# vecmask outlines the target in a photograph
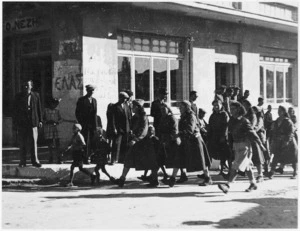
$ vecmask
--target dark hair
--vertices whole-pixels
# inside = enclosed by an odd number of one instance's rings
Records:
[[[222,101],[220,99],[216,99],[212,101],[212,105],[214,105],[214,103],[218,103],[219,105],[219,102],[222,106]]]
[[[231,101],[230,106],[236,107],[238,110],[238,116],[244,116],[246,114],[246,110],[242,104],[240,102],[236,101]]]
[[[191,96],[198,93],[196,92],[198,91],[191,91],[189,95]]]
[[[205,114],[206,112],[204,109],[200,108],[199,107],[198,114]]]
[[[259,96],[258,101],[260,101],[264,100],[261,96],[260,98]]]

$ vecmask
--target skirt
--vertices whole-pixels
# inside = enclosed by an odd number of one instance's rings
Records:
[[[244,141],[246,142],[234,142],[233,144],[234,160],[232,164],[232,169],[241,171],[243,172],[251,169],[252,165],[252,152],[251,143],[248,141]]]

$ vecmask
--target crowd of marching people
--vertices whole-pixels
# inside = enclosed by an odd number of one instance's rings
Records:
[[[295,179],[297,175],[297,120],[293,108],[288,109],[281,105],[278,109],[278,117],[274,122],[272,116],[272,108],[270,104],[264,113],[264,99],[259,96],[257,105],[252,105],[248,99],[250,93],[247,89],[241,97],[239,88],[222,86],[216,90],[214,99],[212,99],[212,112],[207,123],[204,119],[206,112],[195,104],[197,97],[197,91],[191,91],[188,99],[179,103],[180,119],[176,118],[166,101],[168,93],[165,89],[159,89],[157,99],[151,103],[150,115],[153,119],[153,125],[150,124],[144,108],[144,99],[133,99],[133,93],[129,90],[120,91],[118,102],[109,104],[107,108],[107,128],[103,129],[101,119],[97,114],[97,101],[92,96],[95,89],[94,85],[86,85],[87,94],[78,100],[75,114],[78,122],[73,127],[73,135],[68,146],[64,152],[71,150],[73,161],[71,167],[70,186],[73,185],[73,173],[75,167],[90,176],[92,184],[100,181],[100,170],[109,177],[111,183],[123,187],[126,182],[126,177],[130,169],[143,170],[144,174],[139,179],[149,182],[148,187],[155,187],[159,186],[158,172],[160,168],[163,173],[162,182],[170,187],[188,181],[187,172],[204,172],[196,176],[201,179],[199,186],[213,185],[209,170],[213,159],[220,161],[220,174],[228,183],[218,184],[219,189],[226,193],[230,190],[230,184],[235,181],[238,175],[247,176],[250,182],[247,192],[257,189],[257,184],[263,182],[264,178],[272,179],[275,173],[283,174],[285,165],[291,164],[293,168],[293,174],[291,178]],[[40,121],[44,124],[45,136],[48,140],[50,153],[49,163],[53,163],[54,147],[59,148],[59,141],[57,133],[57,125],[62,121],[57,108],[59,100],[51,99]],[[110,175],[104,165],[118,163],[124,164],[122,174],[118,178]],[[92,174],[84,168],[82,164],[89,164],[91,160],[96,166]],[[62,163],[62,156],[56,151],[57,163]],[[170,168],[174,170],[170,176],[165,171]],[[254,167],[257,171],[256,178],[254,174]],[[180,172],[179,180],[176,176]]]

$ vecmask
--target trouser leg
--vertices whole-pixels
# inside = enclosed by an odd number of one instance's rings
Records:
[[[32,133],[30,137],[31,139],[31,146],[32,150],[31,151],[31,162],[34,163],[39,163],[38,156],[38,150],[37,143],[38,135],[38,131],[37,127],[33,127],[32,129]]]
[[[28,147],[27,143],[28,135],[25,128],[20,128],[19,131],[19,140],[20,154],[19,152],[20,160],[20,164],[26,164],[26,156],[28,151]]]

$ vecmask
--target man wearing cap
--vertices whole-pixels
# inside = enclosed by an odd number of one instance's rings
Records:
[[[162,118],[161,109],[161,105],[165,103],[166,102],[168,93],[166,89],[164,88],[160,88],[159,90],[159,94],[157,99],[152,102],[151,107],[150,114],[154,119],[153,125],[155,129],[157,138],[158,137],[159,139],[160,137],[159,131],[158,127],[160,122],[161,116]]]
[[[112,161],[113,162],[124,163],[125,153],[127,150],[128,140],[128,136],[130,131],[131,119],[132,116],[128,106],[126,102],[127,101],[129,97],[127,93],[125,92],[120,92],[119,95],[119,101],[115,104],[114,104],[112,113],[113,117],[112,122],[112,128],[115,135],[115,139],[113,140]]]
[[[90,85],[86,85],[86,89],[87,93],[86,95],[78,99],[75,113],[77,121],[81,124],[82,128],[82,134],[84,137],[87,146],[87,150],[84,157],[84,164],[89,164],[89,157],[91,153],[91,141],[94,136],[94,134],[98,125],[97,122],[97,100],[94,98],[92,96],[96,87],[94,85],[88,84]]]
[[[33,166],[38,167],[42,167],[38,159],[37,148],[38,131],[38,127],[42,127],[42,114],[40,98],[38,93],[32,91],[33,85],[32,80],[28,80],[23,83],[23,91],[17,94],[15,98],[14,107],[14,126],[17,128],[19,137],[20,145],[20,160],[19,167],[26,167],[26,156],[28,152],[31,152],[31,161]]]

